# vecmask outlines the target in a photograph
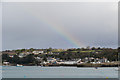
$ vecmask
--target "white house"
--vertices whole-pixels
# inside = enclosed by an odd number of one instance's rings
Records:
[[[43,54],[45,52],[43,51],[34,51],[31,53],[36,54]]]
[[[17,56],[20,58],[22,58],[26,56],[26,54],[25,53],[21,53]]]
[[[9,65],[9,62],[3,62],[3,65]]]
[[[49,58],[46,60],[50,63],[56,62],[56,59],[54,58]]]
[[[77,64],[77,62],[75,61],[65,61],[64,64]]]
[[[13,55],[9,55],[10,58],[13,58],[15,56]]]
[[[101,61],[99,62],[103,63],[110,62],[106,59],[108,58],[104,58],[99,60]]]

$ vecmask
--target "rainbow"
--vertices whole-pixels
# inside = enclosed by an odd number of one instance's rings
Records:
[[[57,24],[55,23],[57,22],[54,22],[51,20],[45,17],[41,16],[40,15],[40,14],[35,12],[35,13],[32,11],[28,9],[24,8],[25,9],[27,9],[24,11],[30,11],[28,13],[37,18],[42,22],[48,24],[49,28],[50,27],[60,35],[71,44],[72,44],[74,48],[84,47],[86,45],[82,44],[82,42],[78,40],[80,39],[78,39],[70,33],[64,28],[66,26],[61,26]]]

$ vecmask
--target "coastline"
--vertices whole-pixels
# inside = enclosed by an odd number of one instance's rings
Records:
[[[108,63],[96,64],[86,63],[84,64],[48,64],[50,65],[46,64],[41,65],[29,64],[22,64],[22,66],[18,66],[18,67],[27,66],[35,66],[48,67],[62,67],[60,66],[67,67],[118,67],[118,64],[116,63]],[[16,64],[11,64],[9,65],[1,65],[4,66],[16,66]]]

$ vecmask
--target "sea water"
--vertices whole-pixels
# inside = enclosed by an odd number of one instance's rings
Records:
[[[116,67],[100,67],[97,69],[96,69],[93,67],[48,67],[32,66],[25,66],[21,67],[11,66],[4,66],[6,67],[2,67],[2,77],[5,78],[118,78],[118,72]]]

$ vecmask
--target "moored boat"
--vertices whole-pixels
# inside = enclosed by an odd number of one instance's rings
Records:
[[[16,68],[17,67],[23,67],[23,65],[17,64]]]

